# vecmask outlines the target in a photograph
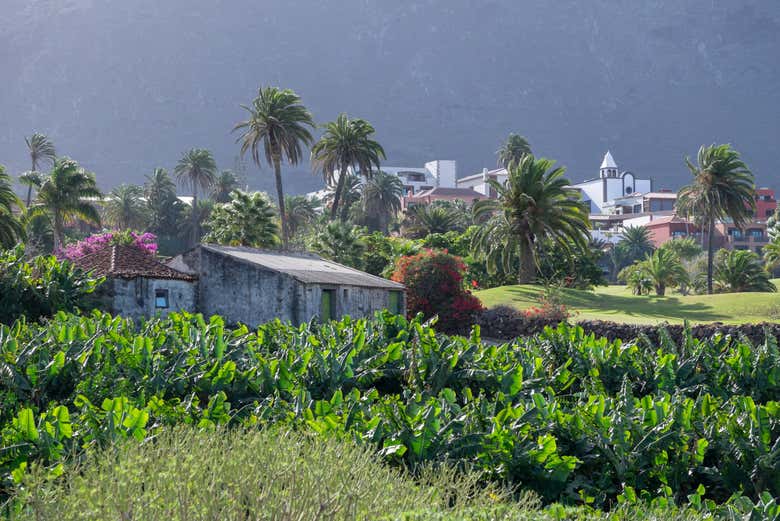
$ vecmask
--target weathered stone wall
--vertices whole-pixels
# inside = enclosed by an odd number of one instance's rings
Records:
[[[133,279],[113,279],[109,282],[111,287],[113,313],[132,318],[152,317],[157,315],[164,316],[171,312],[185,311],[192,312],[196,311],[196,301],[197,287],[195,282],[161,279],[150,279],[140,277]],[[155,305],[155,293],[156,289],[167,289],[169,307],[165,309],[158,309]]]
[[[346,315],[356,318],[372,316],[375,312],[389,308],[390,291],[378,288],[367,288],[355,286],[338,286],[309,284],[305,286],[302,299],[301,314],[307,320],[313,317],[320,317],[321,312],[320,308],[322,291],[326,289],[335,289],[335,313],[337,318]],[[405,314],[405,295],[400,291],[402,314]]]

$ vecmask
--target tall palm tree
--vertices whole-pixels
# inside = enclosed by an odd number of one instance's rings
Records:
[[[56,157],[56,153],[54,145],[45,135],[38,133],[33,133],[29,138],[25,136],[25,140],[31,162],[31,172],[35,173],[40,172],[39,167],[42,163],[46,163],[53,165]],[[27,200],[27,208],[31,203],[31,193],[34,185],[26,183],[28,187]],[[40,182],[35,187],[40,187]],[[31,176],[30,181],[35,179]]]
[[[390,219],[401,210],[401,198],[403,194],[403,184],[397,176],[386,173],[380,170],[373,175],[366,183],[363,192],[363,209],[367,217],[375,223],[377,229],[386,233]]]
[[[32,188],[39,189],[45,176],[41,173],[33,170],[22,173],[19,177],[20,182],[28,187],[25,206],[29,208],[32,201]]]
[[[331,209],[331,219],[335,219],[338,214],[338,209],[348,171],[353,168],[362,176],[368,179],[372,177],[374,169],[379,169],[380,161],[385,158],[385,152],[381,145],[371,137],[376,133],[374,127],[364,120],[359,118],[350,120],[347,115],[342,113],[333,121],[326,124],[324,134],[312,148],[311,158],[313,167],[321,171],[325,182],[331,184],[337,176],[336,188]]]
[[[348,172],[344,180],[341,184],[339,200],[339,217],[342,221],[346,219],[354,205],[359,202],[362,196],[362,192],[363,184],[361,178],[353,172]],[[339,187],[340,179],[331,178],[327,183],[325,193],[323,199],[325,206],[331,208],[331,213]]]
[[[231,170],[223,170],[215,177],[211,192],[211,199],[216,203],[225,203],[231,201],[231,192],[237,188],[238,188],[238,179],[235,173]]]
[[[317,216],[317,208],[320,203],[305,196],[301,195],[285,196],[285,208],[287,216],[289,230],[292,237],[295,237],[298,233],[316,220]]]
[[[474,212],[477,222],[486,214],[491,218],[475,233],[472,243],[472,251],[487,261],[488,268],[495,272],[499,266],[507,274],[516,258],[520,259],[518,279],[520,283],[530,283],[534,279],[537,265],[537,246],[547,238],[567,253],[574,254],[587,248],[590,224],[587,205],[581,201],[579,192],[569,187],[570,183],[564,176],[565,169],[561,167],[553,168],[554,161],[527,154],[518,163],[510,163],[506,184],[490,181],[498,196],[498,200],[485,200],[475,203]]]
[[[498,157],[498,166],[506,168],[512,163],[518,163],[524,155],[533,154],[529,143],[525,137],[512,133],[510,133],[506,141],[499,148],[496,153]]]
[[[210,151],[203,149],[191,149],[183,155],[174,169],[174,173],[179,181],[191,187],[193,191],[193,208],[198,208],[198,190],[199,188],[206,192],[213,186],[217,170],[217,165]],[[200,224],[196,219],[191,222],[192,242],[194,245],[200,240],[201,234]],[[190,212],[193,219],[197,216],[197,212]]]
[[[11,247],[19,240],[24,238],[24,228],[19,220],[13,211],[13,207],[22,208],[22,203],[16,195],[12,188],[10,176],[6,174],[4,167],[0,164],[0,246],[7,247]]]
[[[64,240],[64,229],[66,224],[76,219],[96,224],[100,224],[100,217],[96,207],[87,199],[92,198],[100,198],[102,194],[97,187],[94,175],[81,168],[76,161],[68,158],[61,158],[56,160],[51,173],[45,178],[37,195],[36,203],[33,208],[34,213],[45,213],[49,215],[53,226],[55,250],[61,248]]]
[[[207,222],[210,216],[214,206],[213,202],[207,199],[200,199],[196,205],[185,205],[184,212],[184,218],[180,227],[181,239],[189,238],[190,241],[193,236],[199,237],[202,233],[203,223]]]
[[[281,163],[285,158],[291,166],[298,164],[302,158],[302,147],[311,145],[313,139],[309,128],[315,127],[312,115],[301,103],[300,97],[292,90],[273,87],[259,88],[257,97],[253,101],[251,106],[241,106],[250,113],[248,119],[235,125],[233,131],[240,130],[241,157],[249,150],[255,164],[259,167],[261,162],[261,148],[267,164],[272,166],[274,170],[278,207],[281,221],[283,245],[287,249],[289,242],[289,232],[284,201],[283,182],[281,172]]]
[[[152,174],[145,176],[144,192],[149,230],[158,235],[174,236],[179,229],[184,211],[183,203],[176,196],[176,185],[164,168],[156,168]]]
[[[258,247],[262,248],[276,245],[279,239],[275,211],[265,194],[260,192],[245,192],[241,190],[234,190],[230,195],[230,202],[215,205],[206,225],[210,230],[203,240],[211,242],[228,245]]]
[[[703,146],[699,150],[696,164],[686,157],[686,164],[693,177],[693,182],[680,190],[677,203],[677,209],[681,214],[694,217],[707,231],[707,291],[710,295],[713,290],[714,236],[715,221],[730,218],[738,228],[744,227],[751,219],[755,210],[755,190],[754,177],[746,165],[740,158],[740,154],[728,144]]]
[[[148,216],[147,208],[143,200],[144,192],[141,186],[135,185],[122,184],[111,191],[104,206],[104,211],[106,219],[110,224],[119,229],[132,229],[139,230],[145,227]]]

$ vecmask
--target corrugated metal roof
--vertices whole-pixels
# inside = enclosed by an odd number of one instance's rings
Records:
[[[303,283],[310,284],[329,284],[400,290],[405,289],[402,284],[369,274],[319,257],[311,254],[296,254],[275,252],[244,247],[223,246],[210,244],[201,244],[202,249],[227,256],[277,272],[286,274]]]

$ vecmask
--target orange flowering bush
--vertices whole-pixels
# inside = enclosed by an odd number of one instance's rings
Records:
[[[467,268],[460,258],[443,251],[425,250],[415,255],[402,257],[398,259],[391,279],[405,285],[407,289],[407,308],[410,318],[421,312],[427,319],[438,314],[437,329],[448,332],[466,332],[476,320],[477,315],[483,310],[482,304],[471,292],[464,288],[464,275]]]

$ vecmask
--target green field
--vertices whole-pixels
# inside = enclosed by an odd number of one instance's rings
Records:
[[[574,313],[574,320],[608,320],[626,323],[651,324],[664,322],[681,323],[686,320],[693,323],[719,322],[730,323],[749,323],[780,320],[780,293],[746,293],[684,296],[669,293],[666,297],[646,296],[633,296],[625,286],[608,286],[589,291],[564,289],[565,302]],[[475,292],[485,306],[507,305],[521,310],[537,304],[536,298],[540,290],[539,286],[517,285],[496,288]],[[773,279],[774,284],[780,287],[780,279]]]

